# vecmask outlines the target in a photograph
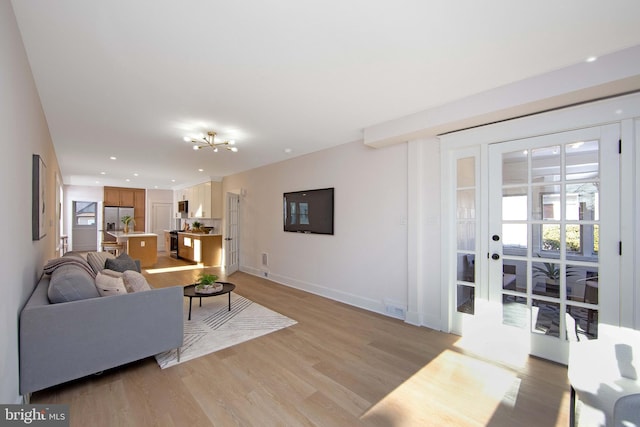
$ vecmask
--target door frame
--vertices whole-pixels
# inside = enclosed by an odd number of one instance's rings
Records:
[[[490,144],[609,124],[620,124],[622,139],[621,145],[623,154],[621,162],[621,182],[620,187],[621,207],[620,224],[622,245],[624,249],[620,258],[621,271],[620,280],[620,309],[616,322],[621,326],[640,328],[640,297],[633,287],[637,273],[634,263],[640,256],[640,250],[637,255],[634,238],[640,234],[638,224],[640,204],[638,197],[640,189],[635,189],[640,163],[640,152],[635,147],[640,141],[640,94],[632,94],[609,99],[469,129],[440,136],[441,170],[441,217],[442,229],[441,250],[442,256],[441,263],[442,279],[440,283],[442,323],[442,331],[453,332],[453,290],[455,286],[455,260],[452,256],[456,249],[455,190],[455,178],[453,174],[457,153],[461,150],[475,148],[479,151],[481,200],[488,200],[488,148]],[[487,250],[482,243],[484,239],[480,238],[479,253],[486,254]],[[488,230],[480,226],[479,236],[488,236]],[[480,215],[488,215],[487,206],[482,206]]]

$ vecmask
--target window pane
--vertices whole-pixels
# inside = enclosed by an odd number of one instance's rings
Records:
[[[580,184],[568,184],[566,187],[566,220],[583,220],[587,221],[591,220],[595,221],[599,220],[599,195],[597,183],[584,183]]]
[[[535,220],[560,220],[561,216],[561,208],[560,197],[561,185],[545,185],[543,186],[534,186],[532,189],[532,218]]]
[[[527,263],[526,261],[511,260],[503,259],[503,289],[518,292],[525,293],[527,289],[526,269]]]
[[[526,255],[526,250],[528,245],[527,224],[503,224],[502,229],[503,250],[503,254],[507,255],[524,256]]]
[[[557,298],[560,296],[560,264],[549,262],[535,262],[532,264],[533,286],[533,293],[537,295],[542,295]]]
[[[507,188],[503,189],[502,206],[502,212],[503,220],[509,221],[510,220],[527,220],[527,189],[522,187],[516,188]]]
[[[74,203],[74,207],[75,211],[74,214],[76,225],[83,226],[90,226],[95,225],[96,221],[96,211],[97,203],[93,202],[83,202],[77,201]]]
[[[560,240],[560,224],[533,224],[532,229],[533,255],[543,256],[549,258],[559,258]]]
[[[529,312],[527,305],[527,301],[525,297],[520,297],[512,295],[503,295],[503,324],[526,329]]]
[[[548,147],[532,150],[532,182],[556,182],[560,180],[560,161],[561,159],[559,146],[551,146],[553,147]]]
[[[475,282],[475,255],[471,254],[458,254],[457,259],[457,281],[463,281],[473,283]]]
[[[599,145],[598,141],[581,141],[565,145],[566,155],[566,180],[581,180],[597,178],[599,173]]]
[[[463,313],[474,314],[475,309],[474,304],[475,292],[475,288],[471,286],[463,285],[457,285],[457,311]]]
[[[475,219],[475,190],[458,190],[457,193],[457,210],[456,208],[457,219]]]
[[[517,151],[515,152],[505,153],[502,157],[502,171],[503,183],[504,185],[517,184],[525,184],[528,182],[527,167],[527,151]]]
[[[471,251],[475,250],[475,229],[476,225],[475,222],[469,221],[459,221],[457,224],[457,249],[462,250],[466,250]]]
[[[532,310],[531,314],[532,318],[532,332],[535,333],[542,334],[555,337],[559,337],[560,311],[560,304],[537,300],[533,300],[532,305]]]
[[[462,158],[457,160],[457,188],[467,188],[475,186],[475,157],[468,157],[466,158]]]
[[[570,305],[566,307],[567,330],[567,339],[571,341],[589,339],[596,339],[598,336],[598,310],[580,307],[570,306]]]

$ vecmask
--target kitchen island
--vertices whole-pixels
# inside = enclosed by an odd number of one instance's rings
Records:
[[[219,234],[209,234],[193,232],[178,232],[178,248],[177,253],[179,258],[181,258],[208,266],[220,266],[222,255],[222,236]]]
[[[116,242],[123,245],[127,254],[134,259],[139,259],[142,267],[149,267],[154,265],[157,261],[157,234],[141,232],[133,232],[125,233],[122,231],[105,231],[110,235],[116,238]]]

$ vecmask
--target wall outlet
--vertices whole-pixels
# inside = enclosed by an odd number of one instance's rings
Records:
[[[145,241],[141,241],[140,244],[141,247],[145,247]]]
[[[268,272],[266,271],[261,272],[263,273],[263,277],[266,277],[264,278],[268,277]]]

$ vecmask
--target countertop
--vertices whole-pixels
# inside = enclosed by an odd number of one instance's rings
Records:
[[[191,232],[179,231],[178,234],[196,237],[210,237],[221,236],[221,234],[211,234],[203,233]]]
[[[125,233],[122,231],[107,231],[105,232],[119,239],[133,236],[138,237],[147,237],[156,236],[157,238],[157,234],[152,233],[140,232],[134,232],[136,231]]]

